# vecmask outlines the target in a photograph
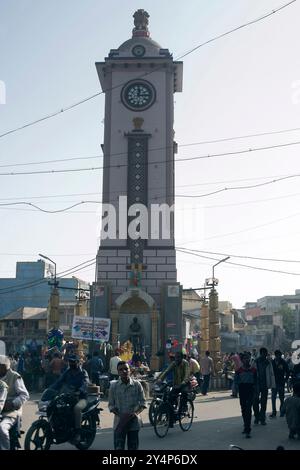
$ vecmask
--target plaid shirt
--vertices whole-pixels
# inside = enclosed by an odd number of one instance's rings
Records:
[[[135,380],[130,377],[127,384],[121,381],[121,379],[111,382],[109,390],[108,407],[111,412],[114,408],[121,415],[127,413],[134,413],[142,408],[146,408],[146,402],[144,392],[142,386],[138,380]],[[142,424],[140,418],[134,418],[129,422],[128,430],[132,431],[139,430]],[[113,429],[116,429],[120,419],[119,416],[115,415]]]

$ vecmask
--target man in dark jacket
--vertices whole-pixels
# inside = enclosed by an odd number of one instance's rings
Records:
[[[98,351],[94,351],[91,359],[89,363],[90,371],[90,375],[92,382],[98,386],[100,386],[100,376],[104,369],[103,363],[100,357],[99,358],[99,353]]]
[[[274,373],[271,360],[268,359],[268,352],[266,348],[262,347],[260,350],[260,355],[255,361],[254,366],[257,370],[257,382],[255,395],[253,404],[253,408],[255,417],[254,424],[258,424],[259,422],[263,425],[266,425],[266,413],[268,394],[268,389],[275,388],[276,384],[275,383]]]
[[[255,391],[255,387],[257,379],[256,369],[250,365],[250,354],[243,354],[241,358],[242,362],[242,366],[236,371],[237,382],[239,390],[240,403],[241,407],[242,415],[244,423],[244,428],[243,432],[246,436],[246,438],[250,438],[251,426],[252,405]]]
[[[282,354],[280,350],[276,350],[274,354],[275,354],[275,358],[272,360],[272,364],[275,378],[275,388],[272,388],[272,413],[269,418],[275,418],[277,413],[276,408],[276,402],[277,394],[279,395],[280,403],[280,417],[284,416],[282,409],[284,401],[285,389],[285,384],[288,380],[289,376],[289,369],[286,361],[282,358]]]
[[[80,431],[81,427],[82,411],[87,405],[87,389],[89,382],[89,378],[86,370],[81,368],[78,356],[74,355],[71,355],[68,357],[69,367],[50,388],[57,390],[61,393],[69,393],[78,395],[79,400],[74,407],[74,417],[76,433],[74,439],[74,443],[79,443],[81,438]]]

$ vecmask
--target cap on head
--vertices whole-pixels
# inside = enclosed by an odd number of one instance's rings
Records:
[[[0,365],[5,365],[9,370],[10,366],[10,360],[7,356],[3,355],[0,355]]]

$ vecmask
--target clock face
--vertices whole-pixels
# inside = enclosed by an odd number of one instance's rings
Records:
[[[137,57],[141,57],[144,56],[144,55],[146,51],[144,46],[140,45],[135,45],[137,46],[134,46],[132,50],[132,54]]]
[[[140,80],[138,81],[133,81],[126,84],[123,88],[121,94],[121,98],[124,105],[128,108],[132,110],[137,111],[144,110],[148,108],[154,103],[155,99],[155,90],[152,84],[144,80]]]

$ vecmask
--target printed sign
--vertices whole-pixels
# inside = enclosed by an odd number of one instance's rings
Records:
[[[168,297],[179,297],[179,286],[177,285],[173,286],[168,286]]]
[[[94,296],[97,297],[102,297],[104,294],[104,286],[99,286],[95,285],[94,288]]]
[[[84,340],[105,341],[109,341],[111,321],[112,320],[108,318],[90,317],[74,316],[73,320],[72,331],[72,338],[77,339]],[[93,332],[93,320],[94,322],[94,335]]]
[[[0,355],[6,355],[6,346],[4,341],[0,340]]]

